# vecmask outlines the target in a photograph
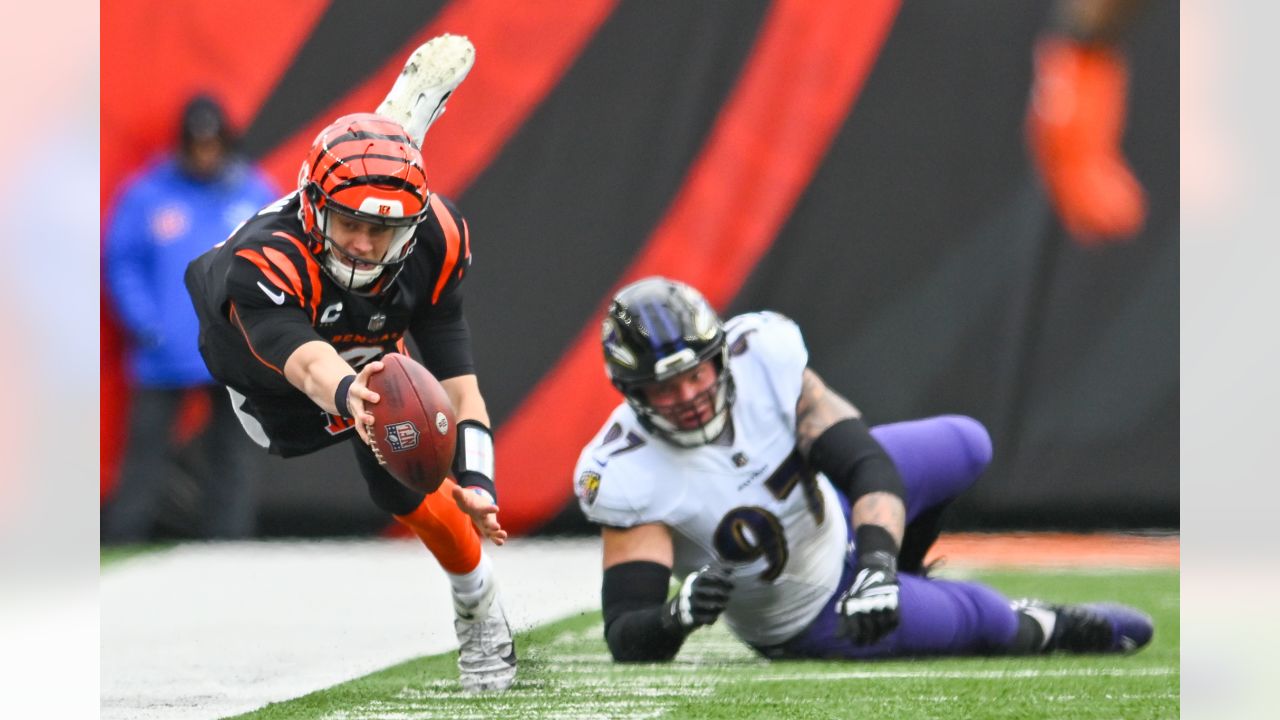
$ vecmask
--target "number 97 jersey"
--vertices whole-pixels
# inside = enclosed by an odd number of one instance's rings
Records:
[[[670,529],[674,547],[674,568],[677,578],[711,562],[732,566],[735,589],[722,617],[737,636],[754,645],[774,645],[795,636],[814,619],[840,580],[847,548],[847,523],[836,491],[824,476],[811,472],[797,450],[795,409],[808,356],[799,328],[783,315],[766,312],[736,316],[726,324],[730,369],[737,394],[731,410],[732,443],[680,448],[648,433],[626,403],[621,404],[581,454],[575,473],[575,492],[588,520],[618,529],[659,522]]]

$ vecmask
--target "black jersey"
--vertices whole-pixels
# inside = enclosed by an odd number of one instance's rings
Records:
[[[469,333],[462,309],[461,284],[472,262],[466,221],[449,201],[436,194],[431,197],[432,214],[416,229],[414,248],[389,290],[375,296],[364,296],[348,291],[330,278],[309,248],[298,213],[300,202],[295,191],[267,207],[235,230],[229,238],[190,263],[185,278],[200,322],[199,349],[213,377],[246,398],[239,408],[261,422],[273,452],[288,456],[307,453],[351,436],[353,422],[327,414],[283,376],[285,360],[304,343],[320,339],[331,344],[356,370],[390,351],[403,351],[405,332],[412,334],[426,366],[439,380],[473,373]]]

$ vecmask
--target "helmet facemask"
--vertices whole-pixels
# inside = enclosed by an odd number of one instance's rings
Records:
[[[734,395],[734,385],[731,373],[725,362],[724,347],[712,362],[717,377],[710,387],[689,400],[671,405],[655,406],[649,401],[643,386],[629,388],[624,395],[640,421],[650,432],[675,445],[687,448],[710,444],[719,438],[728,427]],[[695,427],[687,427],[669,418],[693,412],[705,403],[710,405],[712,414],[706,421]],[[689,369],[685,368],[674,373],[663,375],[655,383]],[[701,362],[694,359],[694,367]]]
[[[336,202],[313,185],[312,192],[322,196],[322,201],[315,203],[315,230],[322,240],[322,268],[340,286],[357,294],[374,294],[391,286],[413,248],[417,225],[424,219],[426,211],[407,218],[399,216],[399,201],[367,198],[363,201],[361,210],[355,211]],[[393,228],[392,238],[381,258],[376,260],[359,257],[346,251],[334,238],[330,224],[335,214],[376,226]],[[391,207],[396,216],[380,216],[375,214],[379,207]],[[368,289],[380,278],[384,279],[375,289]]]

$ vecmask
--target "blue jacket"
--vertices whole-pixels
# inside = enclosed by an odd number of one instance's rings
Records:
[[[146,387],[184,387],[213,382],[197,348],[198,322],[182,277],[189,262],[215,244],[226,239],[234,228],[277,197],[278,192],[262,172],[244,162],[233,162],[217,179],[201,182],[183,172],[174,156],[167,156],[126,183],[112,211],[105,239],[105,280],[117,313],[129,333],[128,366],[134,383]]]

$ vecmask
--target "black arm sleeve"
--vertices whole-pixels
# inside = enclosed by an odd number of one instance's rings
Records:
[[[688,633],[678,623],[672,615],[666,603],[671,573],[670,569],[658,563],[647,561],[634,561],[616,565],[605,570],[602,588],[602,601],[606,641],[615,662],[648,662],[669,661],[676,655]]]
[[[443,293],[438,303],[414,321],[409,330],[422,356],[423,364],[440,380],[475,373],[469,328],[462,307],[462,294],[459,286],[455,285]]]
[[[849,418],[833,424],[814,443],[809,454],[809,462],[812,467],[822,472],[848,496],[851,505],[864,495],[873,492],[887,492],[905,499],[905,488],[900,474],[892,461],[872,435],[864,421],[859,418]]]

